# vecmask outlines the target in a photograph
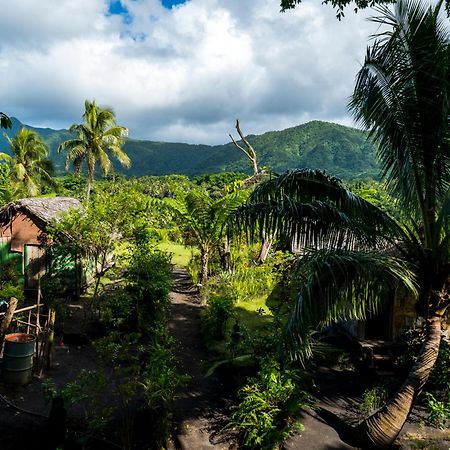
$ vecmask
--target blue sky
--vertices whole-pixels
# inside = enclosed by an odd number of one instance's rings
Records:
[[[372,12],[353,14],[350,9],[342,22],[337,21],[333,7],[321,4],[321,0],[304,0],[297,9],[280,14],[279,0],[39,0],[4,2],[0,19],[0,110],[32,126],[58,128],[65,128],[80,121],[85,99],[95,99],[97,104],[112,107],[120,124],[129,127],[131,137],[164,141],[215,144],[227,142],[238,117],[244,133],[255,134],[287,128],[311,120],[326,120],[352,125],[346,105],[353,88],[355,76],[364,57],[369,35],[377,29],[364,18]]]
[[[184,3],[185,3],[186,0],[161,0],[161,1],[163,5],[164,6],[169,9],[173,7],[174,6]]]
[[[111,14],[124,15],[128,14],[128,11],[126,7],[124,7],[120,0],[114,0],[110,2],[109,9],[109,13]],[[160,0],[162,4],[165,8],[170,9],[174,6],[176,6],[182,4],[186,2],[186,0]]]

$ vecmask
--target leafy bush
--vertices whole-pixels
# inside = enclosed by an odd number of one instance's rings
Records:
[[[213,295],[208,301],[208,305],[202,316],[202,331],[207,339],[219,340],[224,338],[226,327],[228,320],[234,316],[234,307],[235,299],[231,296],[227,296]]]
[[[64,402],[64,406],[68,409],[82,402],[84,403],[84,416],[88,429],[92,431],[102,428],[111,418],[113,412],[113,408],[105,403],[103,398],[108,382],[106,375],[102,372],[82,369],[75,380],[58,389],[52,379],[43,380],[41,383],[45,399],[49,402],[56,397],[61,397]]]
[[[363,417],[367,417],[371,414],[377,410],[384,404],[388,397],[388,389],[384,386],[376,386],[370,389],[366,389],[362,397],[361,405],[360,403],[359,408],[360,413]]]
[[[447,399],[447,401],[440,401],[434,397],[432,393],[426,393],[426,398],[428,415],[428,419],[431,424],[436,428],[445,429],[450,420],[450,399]]]
[[[144,397],[146,404],[146,408],[150,414],[151,422],[153,429],[154,442],[155,448],[165,448],[171,427],[173,399],[178,388],[187,378],[176,372],[174,358],[169,348],[170,340],[165,343],[154,343],[149,357],[141,383],[144,391]]]
[[[128,270],[129,290],[136,300],[136,306],[139,330],[146,331],[151,330],[153,326],[159,322],[165,323],[169,301],[169,293],[172,285],[171,272],[171,258],[170,254],[158,250],[149,243],[148,237],[144,229],[143,235],[137,235],[135,246]]]
[[[130,323],[136,311],[135,306],[135,299],[128,293],[126,289],[120,288],[114,291],[107,291],[100,295],[99,299],[100,315],[100,321],[115,328],[120,328],[129,323]]]
[[[434,366],[430,377],[428,390],[432,389],[434,393],[435,392],[439,392],[441,399],[446,399],[450,398],[450,345],[448,341],[443,339],[440,346],[437,360]]]
[[[0,268],[0,301],[4,302],[8,302],[11,297],[14,297],[21,301],[24,297],[23,290],[18,271],[16,269],[16,261],[9,261],[2,264]]]
[[[277,448],[289,435],[294,428],[298,430],[303,427],[298,421],[298,417],[302,408],[311,408],[314,402],[312,396],[302,389],[301,377],[298,372],[291,370],[281,370],[279,364],[273,360],[268,359],[262,362],[262,367],[256,378],[251,378],[248,384],[239,391],[240,402],[231,415],[230,422],[227,427],[237,431],[243,448],[269,450]]]

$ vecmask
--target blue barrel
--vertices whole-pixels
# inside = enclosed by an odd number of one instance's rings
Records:
[[[4,352],[2,372],[3,380],[7,383],[23,385],[31,381],[33,365],[33,360],[36,336],[23,333],[13,333],[5,336],[4,347]]]

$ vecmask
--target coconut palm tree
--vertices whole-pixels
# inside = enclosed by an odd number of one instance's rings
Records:
[[[290,235],[303,252],[293,269],[297,281],[296,296],[287,331],[293,354],[302,357],[309,356],[311,330],[342,319],[363,319],[378,312],[384,301],[392,300],[392,289],[402,284],[417,301],[417,310],[427,324],[422,348],[405,382],[385,405],[358,426],[358,434],[364,441],[364,449],[370,446],[381,447],[391,444],[400,432],[435,363],[440,345],[443,316],[450,303],[450,142],[449,124],[450,74],[450,43],[447,25],[440,15],[441,3],[436,6],[425,6],[420,3],[400,0],[392,10],[381,6],[374,20],[383,26],[369,49],[363,66],[357,76],[354,92],[349,106],[357,121],[365,127],[378,145],[378,155],[389,190],[408,217],[404,223],[399,223],[382,211],[346,189],[342,182],[319,171],[291,171],[263,183],[251,196],[250,203],[240,210],[234,221],[239,230],[257,225],[276,236]]]
[[[39,194],[41,185],[45,184],[49,185],[53,185],[52,175],[54,171],[53,165],[48,158],[48,148],[36,132],[22,127],[12,139],[5,135],[11,151],[11,155],[4,153],[0,153],[0,160],[6,161],[10,167],[10,175],[15,186],[18,192],[23,192],[27,195],[32,196]]]
[[[187,226],[194,236],[201,253],[201,269],[199,277],[199,284],[203,284],[207,281],[208,275],[208,268],[210,253],[213,249],[217,249],[224,241],[226,234],[225,224],[230,215],[244,202],[248,194],[244,191],[237,191],[233,193],[225,195],[219,198],[212,198],[206,192],[200,191],[191,191],[183,200],[171,199],[165,199],[165,203],[178,218],[183,226]]]
[[[88,203],[90,194],[94,182],[96,162],[98,162],[103,175],[107,175],[112,170],[113,166],[108,154],[109,153],[115,157],[124,167],[130,167],[131,161],[122,148],[124,140],[128,133],[127,128],[117,125],[114,112],[109,108],[101,108],[97,106],[95,100],[91,101],[85,100],[84,124],[74,124],[70,127],[69,131],[76,134],[76,138],[64,142],[58,147],[58,152],[67,151],[66,162],[66,170],[73,160],[75,173],[79,172],[84,161],[87,167],[87,177],[86,200]]]

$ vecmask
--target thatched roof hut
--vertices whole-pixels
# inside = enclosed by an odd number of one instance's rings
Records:
[[[81,204],[77,199],[66,197],[51,197],[47,198],[27,198],[14,201],[0,208],[0,265],[7,262],[14,261],[18,270],[24,275],[25,287],[34,288],[38,285],[38,281],[45,272],[45,250],[42,243],[46,241],[47,226],[62,213],[72,208],[80,208]]]
[[[81,208],[81,203],[76,199],[68,197],[49,197],[47,198],[25,198],[11,202],[0,209],[0,226],[4,227],[10,225],[15,215],[19,213],[25,214],[42,226],[48,225],[52,220],[57,218],[62,212],[65,212],[72,208]]]

